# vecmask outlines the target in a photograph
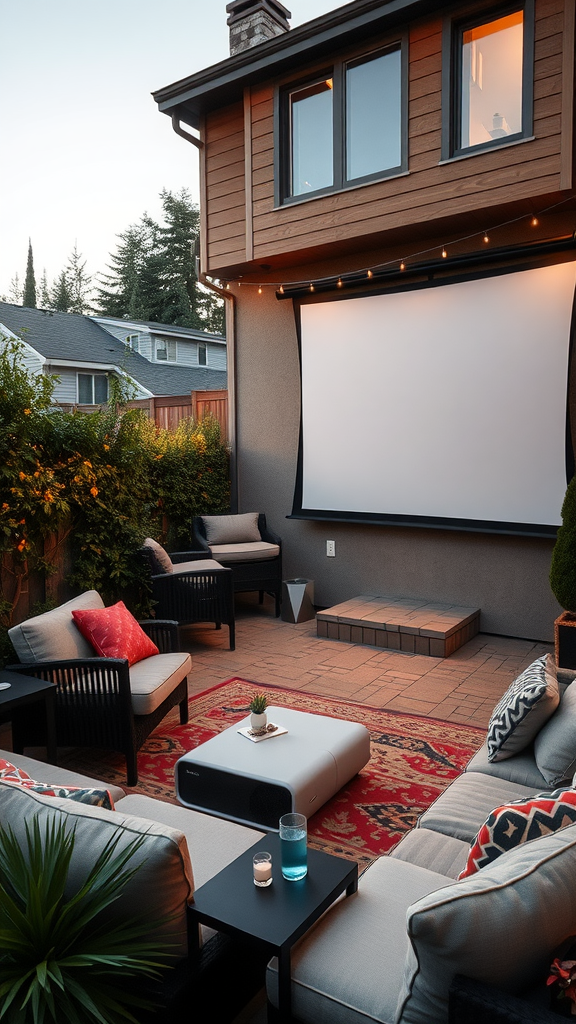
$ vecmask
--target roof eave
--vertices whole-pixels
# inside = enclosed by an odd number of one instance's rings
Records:
[[[152,93],[160,111],[169,115],[176,113],[179,118],[195,129],[199,129],[201,116],[207,111],[230,103],[241,96],[244,85],[270,78],[279,77],[287,71],[337,50],[339,46],[373,35],[376,30],[385,28],[405,19],[409,10],[413,15],[440,6],[436,0],[356,0],[354,2],[278,36],[177,82]]]

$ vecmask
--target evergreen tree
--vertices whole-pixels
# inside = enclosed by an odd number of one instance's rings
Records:
[[[91,276],[86,273],[86,262],[78,251],[76,241],[65,270],[70,299],[67,312],[79,314],[86,314],[89,310],[89,300],[91,292]]]
[[[39,290],[40,296],[40,308],[47,310],[51,308],[51,299],[46,270],[44,267],[40,281],[40,286]]]
[[[51,299],[49,308],[59,312],[69,312],[71,303],[71,294],[66,270],[62,270],[59,276],[56,280],[52,289],[50,299]]]
[[[29,242],[26,273],[23,297],[23,306],[30,308],[36,308],[36,287],[33,263],[33,255],[31,241],[29,238]]]
[[[11,281],[8,299],[9,302],[18,305],[22,305],[23,291],[17,271]]]

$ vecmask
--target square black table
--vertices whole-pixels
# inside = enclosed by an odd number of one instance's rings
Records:
[[[8,670],[0,670],[0,683],[10,683],[10,688],[0,689],[0,721],[11,720],[12,712],[25,706],[40,701],[44,702],[46,725],[46,739],[47,759],[49,763],[56,764],[55,686],[51,681],[47,681]]]
[[[280,842],[278,835],[270,833],[256,843],[194,893],[194,903],[189,906],[192,925],[204,923],[238,938],[255,940],[269,948],[271,956],[278,956],[279,1016],[280,1021],[291,1021],[291,947],[319,918],[344,890],[348,896],[356,892],[358,884],[358,867],[357,863],[308,848],[308,874],[303,880],[287,881],[281,875]],[[272,854],[273,883],[267,887],[254,886],[252,860],[254,853],[265,849]],[[192,939],[198,943],[198,927],[191,927]]]

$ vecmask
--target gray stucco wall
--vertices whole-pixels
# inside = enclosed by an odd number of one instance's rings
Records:
[[[299,434],[300,395],[298,349],[292,301],[278,301],[271,289],[258,296],[256,289],[245,288],[238,298],[236,320],[237,399],[239,511],[264,510],[272,527],[284,538],[284,577],[305,576],[315,580],[315,603],[324,607],[363,593],[418,597],[481,607],[481,631],[548,641],[553,639],[553,621],[561,611],[549,587],[548,578],[553,542],[548,540],[422,529],[318,523],[286,520],[292,507]],[[326,558],[326,539],[336,540],[336,558]],[[354,429],[343,410],[342,429]]]

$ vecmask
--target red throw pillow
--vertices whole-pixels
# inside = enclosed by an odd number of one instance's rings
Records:
[[[82,789],[78,787],[62,786],[36,782],[22,769],[15,766],[10,762],[4,759],[0,759],[0,779],[12,785],[17,785],[46,796],[66,798],[94,806],[104,807],[109,810],[115,810],[114,803],[110,792],[105,789],[88,788]]]
[[[523,843],[557,831],[576,822],[576,790],[568,789],[545,793],[497,807],[489,816],[472,842],[466,866],[458,876],[458,880],[465,878],[491,863],[509,850]]]
[[[127,658],[130,666],[143,659],[159,653],[158,648],[142,629],[138,623],[120,600],[117,604],[103,609],[73,610],[72,615],[77,626],[82,634],[92,645],[99,656],[113,658]]]

